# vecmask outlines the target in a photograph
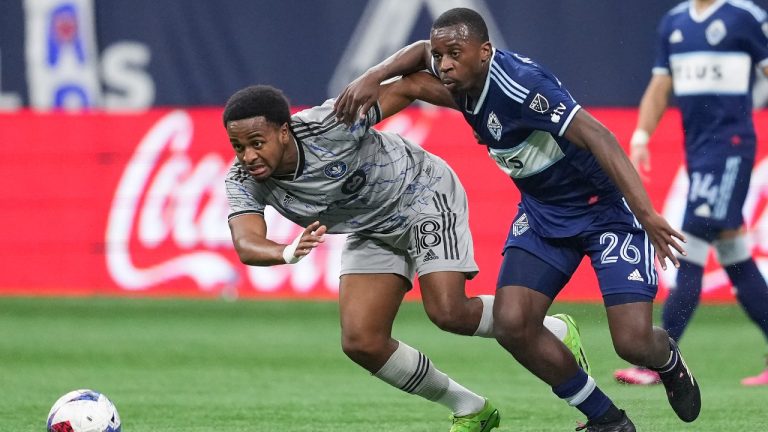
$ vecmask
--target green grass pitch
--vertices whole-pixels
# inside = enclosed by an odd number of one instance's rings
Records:
[[[125,299],[46,299],[0,298],[0,431],[43,431],[47,412],[57,397],[74,388],[91,388],[106,393],[119,408],[125,432],[207,431],[357,431],[420,432],[449,431],[449,411],[443,407],[392,389],[349,361],[340,350],[336,303]],[[768,388],[742,388],[738,380],[761,369],[766,343],[737,306],[702,306],[681,345],[688,363],[703,386],[703,411],[695,424],[680,423],[668,405],[662,387],[638,388],[618,385],[610,379],[614,368],[625,366],[611,348],[604,311],[600,305],[555,304],[552,312],[568,312],[578,320],[597,383],[621,407],[627,410],[640,431],[768,431]],[[570,431],[583,417],[555,397],[547,386],[531,376],[493,341],[446,334],[430,324],[419,303],[406,303],[396,321],[395,336],[426,353],[439,368],[468,387],[492,399],[502,414],[501,431]]]

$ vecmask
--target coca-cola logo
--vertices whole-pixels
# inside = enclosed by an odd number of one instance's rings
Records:
[[[167,283],[186,283],[190,280],[202,291],[241,289],[264,293],[335,295],[337,291],[341,252],[346,236],[328,236],[324,245],[296,264],[267,267],[244,266],[235,256],[227,223],[229,209],[225,194],[224,179],[234,157],[223,138],[222,148],[201,155],[193,150],[195,124],[189,113],[179,110],[168,113],[157,121],[143,137],[125,166],[112,201],[106,231],[106,261],[108,272],[117,285],[127,290],[142,291]],[[423,141],[436,114],[429,111],[416,115],[395,116],[382,127],[392,128],[419,143]],[[265,214],[269,239],[288,244],[302,229],[268,207]]]
[[[287,285],[296,292],[308,292],[320,285],[331,292],[337,291],[339,253],[343,239],[330,239],[325,247],[317,250],[297,265],[262,268],[245,266],[233,258],[231,240],[226,222],[229,209],[225,196],[224,179],[233,158],[225,147],[222,153],[210,152],[194,161],[190,155],[190,148],[194,140],[194,123],[186,111],[174,111],[159,119],[144,136],[126,165],[112,201],[106,233],[106,257],[108,272],[118,285],[127,290],[147,290],[158,285],[189,277],[201,290],[243,285],[243,280],[258,292],[274,292]],[[283,242],[294,237],[301,229],[271,210],[266,215],[270,238]]]
[[[128,290],[141,290],[182,277],[189,277],[203,289],[209,289],[217,284],[236,279],[237,273],[232,263],[220,254],[204,250],[195,250],[197,245],[213,236],[220,227],[213,219],[222,216],[221,201],[210,187],[215,180],[221,178],[227,164],[217,154],[206,157],[195,166],[186,153],[192,141],[194,127],[190,117],[183,111],[174,111],[159,120],[143,138],[126,166],[115,193],[109,215],[106,234],[106,257],[108,270],[117,284]],[[136,256],[154,249],[169,239],[178,246],[179,254],[163,261],[141,266],[135,264]],[[197,208],[204,193],[211,193],[213,198],[208,201],[208,208],[201,210]]]

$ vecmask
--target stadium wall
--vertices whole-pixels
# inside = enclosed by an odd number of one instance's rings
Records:
[[[405,44],[428,37],[432,19],[451,7],[464,6],[479,10],[487,20],[493,45],[514,50],[553,70],[583,106],[635,106],[650,76],[653,62],[655,31],[661,17],[680,0],[628,1],[604,0],[575,1],[485,0],[281,0],[160,0],[0,0],[0,109],[15,110],[30,106],[37,109],[94,107],[120,111],[158,107],[221,106],[235,90],[255,82],[274,85],[284,90],[295,105],[314,105],[337,94],[343,85]],[[757,4],[768,8],[768,0],[754,0]]]
[[[427,37],[432,19],[448,8],[461,6],[476,9],[486,17],[493,45],[530,56],[555,72],[581,104],[591,109],[625,143],[637,118],[634,108],[651,73],[655,29],[660,17],[679,1],[621,2],[610,0],[532,2],[523,0],[333,0],[315,1],[179,0],[0,0],[0,279],[0,294],[45,295],[159,295],[332,298],[336,295],[341,237],[335,238],[298,265],[264,269],[241,266],[233,252],[226,223],[227,208],[221,181],[232,156],[219,122],[220,108],[232,91],[255,82],[280,86],[296,106],[315,105],[336,94],[344,84],[406,43]],[[470,196],[471,222],[481,274],[468,286],[471,293],[492,292],[502,244],[519,197],[514,187],[476,145],[462,119],[455,113],[420,107],[387,121],[383,127],[399,131],[447,159],[461,175]],[[669,112],[654,139],[654,177],[648,185],[654,204],[678,224],[685,195],[678,113]],[[765,167],[757,165],[746,213],[762,268],[768,243],[762,221]],[[592,301],[598,298],[592,271],[582,267],[564,294],[564,299]],[[705,292],[706,301],[731,301],[730,287],[710,257]],[[279,242],[292,238],[299,228],[269,212],[270,235]],[[768,81],[761,82],[755,95],[759,106],[768,101]],[[756,118],[761,137],[767,137],[765,112]],[[667,271],[661,284],[667,285],[675,273]],[[759,6],[768,7],[768,0],[754,0]]]
[[[234,157],[220,121],[220,108],[175,110],[153,109],[143,113],[125,114],[90,113],[86,114],[43,113],[26,110],[11,114],[0,114],[0,263],[0,295],[78,295],[221,296],[257,298],[335,298],[338,287],[339,258],[343,236],[332,236],[327,243],[297,265],[262,268],[242,266],[233,251],[226,221],[229,210],[224,194],[223,177]],[[468,284],[470,293],[493,292],[501,249],[520,196],[510,180],[492,163],[484,148],[478,145],[458,112],[419,106],[381,123],[380,128],[399,132],[447,160],[458,173],[469,195],[471,227],[481,274]],[[647,185],[655,206],[679,227],[687,184],[682,165],[681,127],[678,112],[669,111],[652,139],[653,177]],[[768,154],[762,141],[745,213],[761,270],[768,271],[768,188]],[[600,298],[592,271],[584,262],[560,299],[592,302]],[[592,109],[593,114],[616,133],[621,142],[628,142],[637,114],[635,109]],[[711,256],[704,287],[706,301],[733,301],[728,281]],[[268,213],[269,237],[287,243],[301,229],[274,213]],[[768,137],[768,110],[755,113],[759,137]],[[675,272],[662,272],[662,297]]]

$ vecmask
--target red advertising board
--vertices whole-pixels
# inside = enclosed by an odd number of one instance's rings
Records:
[[[228,295],[255,298],[336,298],[342,236],[331,236],[327,243],[298,264],[263,268],[242,266],[232,249],[226,218],[229,211],[224,194],[223,176],[234,158],[220,120],[220,109],[153,110],[140,114],[77,114],[24,112],[0,115],[0,232],[0,295],[153,295],[210,296]],[[459,113],[440,109],[413,108],[383,123],[380,128],[397,131],[447,160],[455,169],[469,194],[471,227],[481,274],[467,285],[471,294],[493,292],[503,242],[520,198],[512,182],[492,163],[483,147],[476,144]],[[656,207],[679,227],[687,184],[682,169],[682,139],[679,115],[671,110],[664,118],[651,143],[653,170],[647,188]],[[768,169],[761,147],[745,211],[760,266],[767,269],[768,240],[763,219],[766,201],[763,191]],[[589,301],[601,298],[590,266],[583,264],[559,299]],[[590,111],[613,131],[622,143],[628,140],[636,119],[636,110],[596,109]],[[732,297],[727,279],[711,257],[705,280],[705,301],[730,301]],[[270,211],[267,215],[270,237],[280,242],[290,239],[301,229]],[[758,112],[755,118],[760,137],[768,137],[768,112]],[[674,279],[674,271],[662,272],[662,291]]]

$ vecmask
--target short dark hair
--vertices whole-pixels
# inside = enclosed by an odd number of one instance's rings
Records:
[[[432,29],[442,28],[464,24],[469,29],[470,35],[476,38],[482,43],[489,41],[487,25],[481,15],[472,9],[464,8],[453,8],[443,13],[433,22]]]
[[[267,121],[278,125],[282,125],[290,121],[290,109],[289,101],[279,89],[266,85],[254,85],[239,90],[230,97],[227,102],[222,116],[225,128],[227,123],[231,121],[260,116],[264,116]]]

